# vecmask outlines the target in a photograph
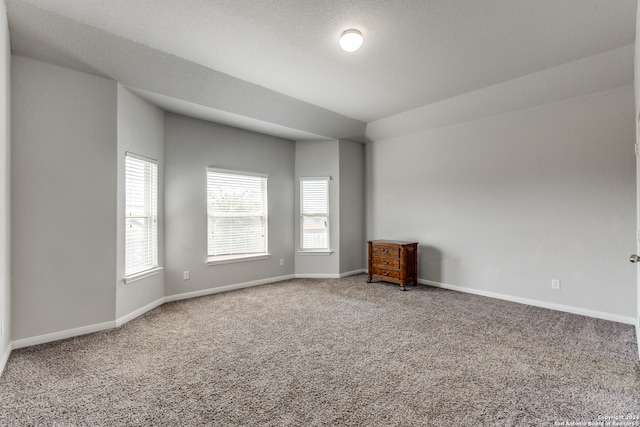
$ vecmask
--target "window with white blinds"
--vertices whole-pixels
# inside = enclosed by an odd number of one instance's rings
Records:
[[[129,277],[158,267],[157,191],[158,187],[158,170],[157,161],[127,152],[125,159],[125,197],[126,201],[125,234],[125,276]]]
[[[224,259],[251,257],[257,255],[267,255],[268,249],[267,233],[268,229],[267,206],[267,176],[242,172],[237,172],[208,168],[207,173],[208,248],[208,257],[209,261]]]
[[[301,251],[330,251],[329,240],[329,177],[319,177],[317,178],[300,178],[300,221]]]

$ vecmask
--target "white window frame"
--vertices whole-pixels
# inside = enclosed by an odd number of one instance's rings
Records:
[[[232,170],[209,167],[207,169],[207,226],[207,265],[213,265],[267,259],[270,257],[268,241],[268,175],[259,173]],[[215,176],[240,179],[247,178],[259,178],[262,194],[262,211],[258,215],[245,213],[240,214],[236,217],[257,217],[261,218],[262,247],[257,251],[252,251],[236,253],[228,247],[219,253],[215,253],[212,249],[212,240],[214,237],[214,232],[211,219],[215,217],[230,217],[227,215],[216,215],[212,208],[213,197],[215,199],[214,190],[214,183]]]
[[[125,156],[125,239],[124,264],[125,273],[124,282],[128,283],[156,274],[161,270],[158,259],[158,165],[156,160],[126,151]],[[143,236],[147,237],[132,248],[143,248],[137,256],[142,257],[145,261],[142,265],[138,263],[132,264],[131,260],[133,256],[130,241],[134,236],[130,234],[131,226],[127,223],[132,219],[141,220],[147,224],[147,229]],[[141,164],[144,169],[142,178],[144,187],[142,194],[134,194],[130,185],[130,167],[135,163]],[[136,205],[142,205],[142,209],[136,210],[132,208]],[[141,197],[138,201],[132,199],[134,197]]]
[[[329,255],[332,253],[331,248],[331,238],[330,240],[331,230],[330,203],[330,190],[331,176],[326,177],[300,177],[299,181],[300,189],[299,218],[300,248],[299,253],[302,255]],[[308,181],[320,181],[326,183],[326,211],[310,212],[305,212],[305,204],[304,183]],[[326,230],[326,247],[305,247],[305,231],[304,229],[305,218],[324,218]]]

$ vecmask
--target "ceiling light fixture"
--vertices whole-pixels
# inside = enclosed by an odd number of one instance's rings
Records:
[[[363,38],[362,34],[359,30],[353,29],[348,29],[343,32],[340,37],[339,42],[342,49],[348,52],[353,52],[359,49],[363,42]]]

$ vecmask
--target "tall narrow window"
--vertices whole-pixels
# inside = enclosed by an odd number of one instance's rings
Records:
[[[268,229],[267,206],[267,176],[242,172],[236,172],[210,168],[207,171],[208,248],[208,261],[213,263],[217,261],[240,260],[268,255],[267,234]]]
[[[125,161],[126,201],[125,236],[125,276],[130,277],[158,267],[157,199],[158,175],[157,161],[127,152]]]
[[[329,240],[329,177],[321,177],[317,178],[300,178],[300,219],[301,251],[320,252],[325,252],[330,251]]]

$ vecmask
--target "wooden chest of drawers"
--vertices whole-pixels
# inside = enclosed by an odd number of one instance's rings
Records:
[[[373,279],[387,281],[401,285],[401,290],[406,290],[405,285],[410,282],[417,285],[417,257],[418,243],[413,242],[382,240],[377,240],[373,241],[368,241],[368,277],[367,282],[370,283]]]

